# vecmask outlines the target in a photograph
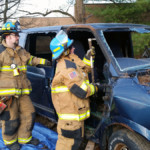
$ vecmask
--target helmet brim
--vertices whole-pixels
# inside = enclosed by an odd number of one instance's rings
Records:
[[[0,31],[0,35],[13,33],[21,33],[23,31],[11,31],[7,30],[9,31]]]
[[[67,46],[68,48],[71,47],[74,41],[75,40],[70,40],[69,46],[68,44]]]

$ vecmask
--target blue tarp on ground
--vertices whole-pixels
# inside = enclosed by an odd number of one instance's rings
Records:
[[[58,137],[56,132],[53,131],[38,123],[35,123],[32,133],[34,139],[35,138],[39,139],[40,143],[38,146],[34,146],[30,144],[22,145],[21,146],[21,150],[44,150],[43,149],[44,147],[44,145],[48,147],[44,149],[45,150],[55,150],[56,142]],[[0,128],[0,150],[9,150],[4,144],[2,137],[2,131]]]

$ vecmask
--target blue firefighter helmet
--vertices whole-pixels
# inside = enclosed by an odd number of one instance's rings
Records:
[[[5,23],[2,27],[0,32],[3,34],[7,33],[5,34],[10,33],[15,32],[13,33],[20,32],[21,31],[20,24],[18,21],[13,22],[9,21]]]
[[[63,30],[60,30],[57,34],[55,38],[54,37],[50,43],[50,49],[52,53],[52,57],[53,61],[54,59],[58,59],[64,51],[65,51],[72,45],[73,41],[74,40],[70,40],[67,35]]]

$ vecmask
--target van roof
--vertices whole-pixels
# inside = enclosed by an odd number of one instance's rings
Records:
[[[87,28],[91,27],[95,29],[102,29],[100,30],[108,29],[123,28],[149,28],[150,30],[150,26],[146,25],[139,24],[125,23],[91,23],[87,24],[74,24],[70,25],[56,26],[50,26],[40,27],[25,29],[22,30],[22,32],[44,32],[52,30],[54,31],[58,31],[62,28],[66,28],[70,27],[77,28]]]

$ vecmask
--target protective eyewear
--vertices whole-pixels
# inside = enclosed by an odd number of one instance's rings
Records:
[[[20,37],[19,34],[10,33],[12,34],[8,34],[16,37]]]

